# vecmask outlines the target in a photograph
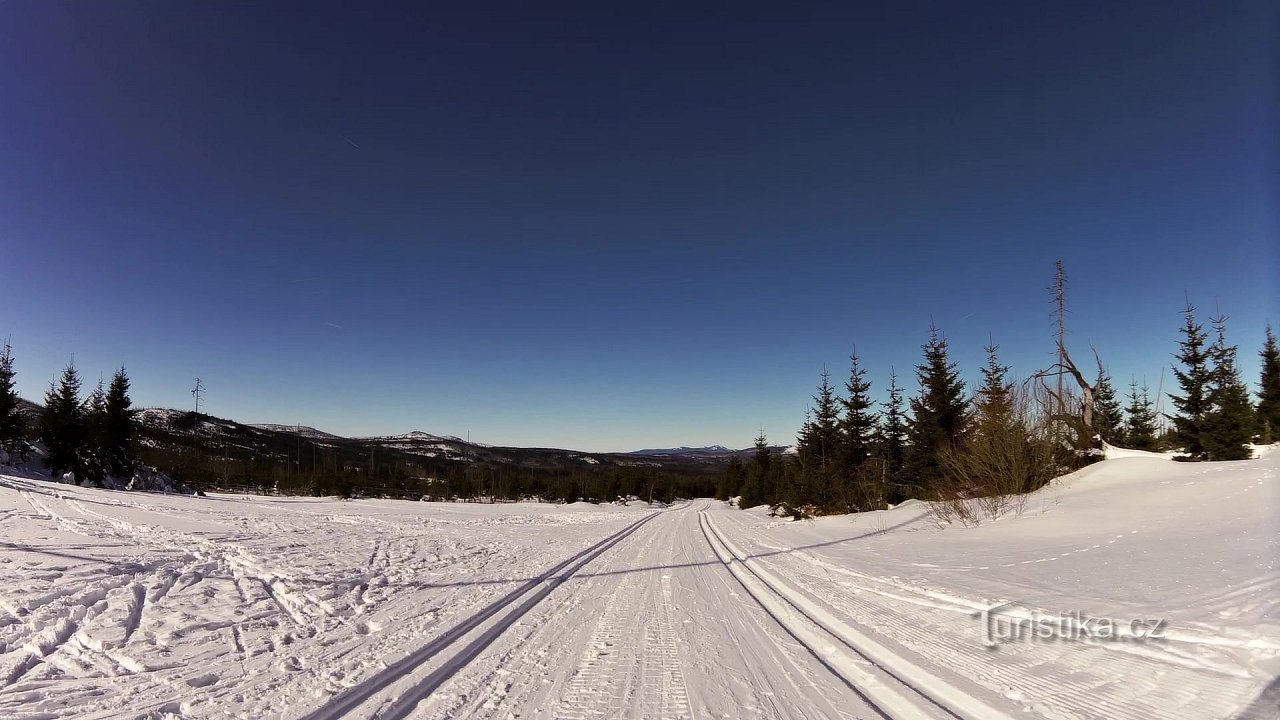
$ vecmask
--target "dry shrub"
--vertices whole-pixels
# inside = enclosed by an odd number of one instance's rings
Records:
[[[1053,429],[1032,392],[1016,385],[1011,391],[1010,411],[1005,416],[989,417],[980,412],[972,429],[959,446],[940,451],[945,481],[935,489],[938,501],[933,504],[934,520],[942,523],[959,522],[967,526],[977,525],[985,518],[994,518],[1011,511],[1020,514],[1025,509],[1029,494],[1044,485],[1057,474],[1060,465],[1055,452],[1056,440]]]

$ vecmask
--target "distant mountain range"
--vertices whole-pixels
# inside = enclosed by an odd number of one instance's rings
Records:
[[[748,456],[755,452],[754,448],[739,449],[735,450],[719,445],[700,447],[686,447],[638,450],[627,453],[629,455],[642,457],[692,459],[725,460],[733,456],[743,457]],[[770,450],[775,453],[780,454],[789,452],[790,448],[783,446],[771,446]]]
[[[697,447],[653,448],[621,453],[596,453],[566,449],[492,446],[464,440],[453,435],[438,435],[416,430],[397,435],[365,437],[345,437],[300,424],[244,423],[179,409],[147,408],[138,412],[141,444],[154,449],[204,448],[223,454],[238,456],[247,452],[257,457],[285,459],[292,458],[300,463],[311,458],[314,453],[328,453],[352,460],[375,457],[379,463],[418,458],[454,463],[486,463],[544,468],[565,468],[596,466],[669,467],[699,465],[719,465],[735,455],[745,459],[755,448],[736,450],[720,445]],[[34,417],[42,411],[42,406],[23,400],[28,413]],[[784,453],[788,448],[780,446],[771,448],[775,453]]]

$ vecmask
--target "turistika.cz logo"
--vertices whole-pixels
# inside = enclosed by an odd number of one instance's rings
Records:
[[[983,639],[986,646],[992,649],[1003,643],[1022,641],[1073,641],[1088,642],[1129,641],[1142,642],[1163,640],[1167,621],[1163,619],[1136,618],[1126,621],[1093,616],[1077,611],[1052,615],[1048,615],[1021,607],[1011,600],[974,611],[969,615],[979,618],[983,628]]]

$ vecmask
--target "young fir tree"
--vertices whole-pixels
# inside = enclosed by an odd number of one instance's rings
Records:
[[[0,449],[13,458],[27,459],[26,428],[26,421],[16,389],[14,364],[11,345],[6,341],[0,354]]]
[[[850,378],[846,384],[847,397],[840,400],[843,410],[843,415],[838,422],[839,440],[843,449],[841,460],[846,473],[855,474],[874,450],[879,419],[878,414],[871,411],[874,403],[870,396],[871,382],[865,378],[865,369],[860,366],[856,350],[850,357],[851,363]]]
[[[967,402],[964,396],[965,390],[956,365],[949,360],[947,342],[935,325],[930,327],[930,340],[923,346],[924,362],[916,368],[920,388],[919,395],[910,400],[912,417],[908,427],[908,444],[905,463],[905,473],[915,493],[938,489],[943,477],[939,453],[945,448],[954,447],[962,438],[967,422]]]
[[[1213,363],[1208,392],[1208,397],[1210,408],[1203,437],[1206,451],[1210,460],[1239,460],[1252,458],[1252,452],[1248,445],[1253,437],[1254,413],[1247,389],[1236,366],[1237,347],[1226,343],[1226,317],[1220,314],[1212,320],[1216,338],[1208,353]]]
[[[882,494],[877,487],[881,479],[871,469],[870,461],[876,448],[879,416],[871,410],[874,404],[870,395],[871,383],[865,377],[865,371],[860,365],[856,350],[851,356],[850,378],[846,384],[847,397],[841,400],[843,414],[839,422],[839,441],[841,445],[838,475],[842,478],[846,504],[851,509],[864,510],[880,502]]]
[[[97,483],[102,481],[105,476],[104,459],[106,455],[105,430],[106,418],[106,392],[101,377],[84,406],[84,416],[87,442],[82,457],[84,479]]]
[[[739,494],[739,507],[745,509],[769,502],[769,495],[767,491],[772,475],[772,456],[766,436],[763,431],[755,438],[755,451],[746,473],[746,477]]]
[[[981,371],[983,381],[974,400],[975,420],[979,422],[979,427],[1005,424],[1012,418],[1013,412],[1012,386],[1007,382],[1006,377],[1009,368],[1000,364],[997,353],[999,347],[990,341],[984,349],[988,356],[988,363]]]
[[[1013,386],[1007,379],[1008,367],[1001,364],[998,357],[998,346],[991,342],[985,347],[989,360],[982,370],[983,381],[975,396],[967,431],[960,442],[943,448],[940,454],[948,493],[962,493],[971,497],[1000,498],[1035,490],[1049,480],[1053,466],[1051,444],[1038,440],[1020,410]],[[992,512],[999,512],[1002,503],[991,504]]]
[[[105,397],[104,416],[101,429],[103,462],[105,473],[112,477],[123,479],[132,477],[135,467],[131,447],[136,429],[135,413],[129,396],[130,382],[124,368],[122,366],[113,376]]]
[[[1124,443],[1123,416],[1123,411],[1110,377],[1105,371],[1100,371],[1095,389],[1094,408],[1094,419],[1095,431],[1100,435],[1104,442],[1114,446],[1118,446]]]
[[[841,401],[837,396],[831,382],[829,372],[824,368],[817,394],[813,398],[815,404],[812,426],[814,455],[820,467],[824,469],[833,468],[839,459],[840,447],[840,429],[839,406]]]
[[[740,490],[745,480],[745,470],[737,455],[731,455],[724,474],[716,485],[715,496],[717,500],[728,500],[732,494]]]
[[[39,438],[45,445],[48,453],[44,463],[55,477],[71,471],[82,476],[85,470],[83,460],[86,449],[87,433],[85,413],[80,400],[81,381],[73,364],[69,364],[64,370],[57,385],[52,383],[46,395],[44,412],[41,417]]]
[[[907,419],[904,412],[904,401],[902,389],[896,382],[896,374],[891,370],[888,392],[888,398],[879,433],[879,453],[884,465],[886,492],[886,501],[892,504],[897,504],[907,499],[906,486],[903,479],[903,474],[907,427]]]
[[[1269,323],[1266,328],[1266,339],[1260,354],[1262,366],[1257,410],[1260,439],[1265,445],[1280,439],[1280,349]]]
[[[1128,418],[1124,434],[1125,446],[1137,450],[1156,451],[1159,445],[1157,437],[1156,414],[1146,384],[1142,385],[1140,390],[1135,378],[1130,384],[1129,403],[1127,410]]]
[[[829,508],[835,498],[834,485],[839,465],[840,455],[839,400],[831,383],[829,373],[824,369],[817,394],[813,396],[814,406],[806,418],[806,422],[797,441],[797,452],[800,463],[798,482],[790,484],[788,496],[782,499],[794,506],[814,504],[822,508]]]
[[[1202,326],[1195,321],[1195,307],[1189,303],[1184,311],[1185,321],[1182,329],[1183,339],[1179,341],[1180,352],[1174,356],[1183,367],[1174,366],[1173,371],[1182,391],[1181,395],[1169,395],[1178,412],[1173,417],[1175,437],[1192,460],[1203,460],[1207,456],[1204,441],[1205,426],[1210,408],[1208,396],[1211,378],[1209,351],[1206,347],[1206,335]]]

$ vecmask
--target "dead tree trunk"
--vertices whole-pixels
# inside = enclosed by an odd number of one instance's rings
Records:
[[[1101,449],[1102,441],[1096,430],[1095,417],[1095,407],[1097,383],[1089,383],[1072,359],[1063,342],[1058,342],[1058,350],[1060,361],[1047,370],[1036,375],[1046,393],[1050,396],[1058,411],[1049,413],[1050,420],[1068,427],[1073,433],[1072,445],[1078,454]],[[1062,380],[1065,375],[1073,379],[1081,394],[1080,412],[1076,413],[1068,410],[1066,399],[1066,390],[1062,389]],[[1058,391],[1048,385],[1045,379],[1056,376]],[[1095,349],[1094,354],[1099,370],[1098,377],[1102,377],[1102,363]]]

